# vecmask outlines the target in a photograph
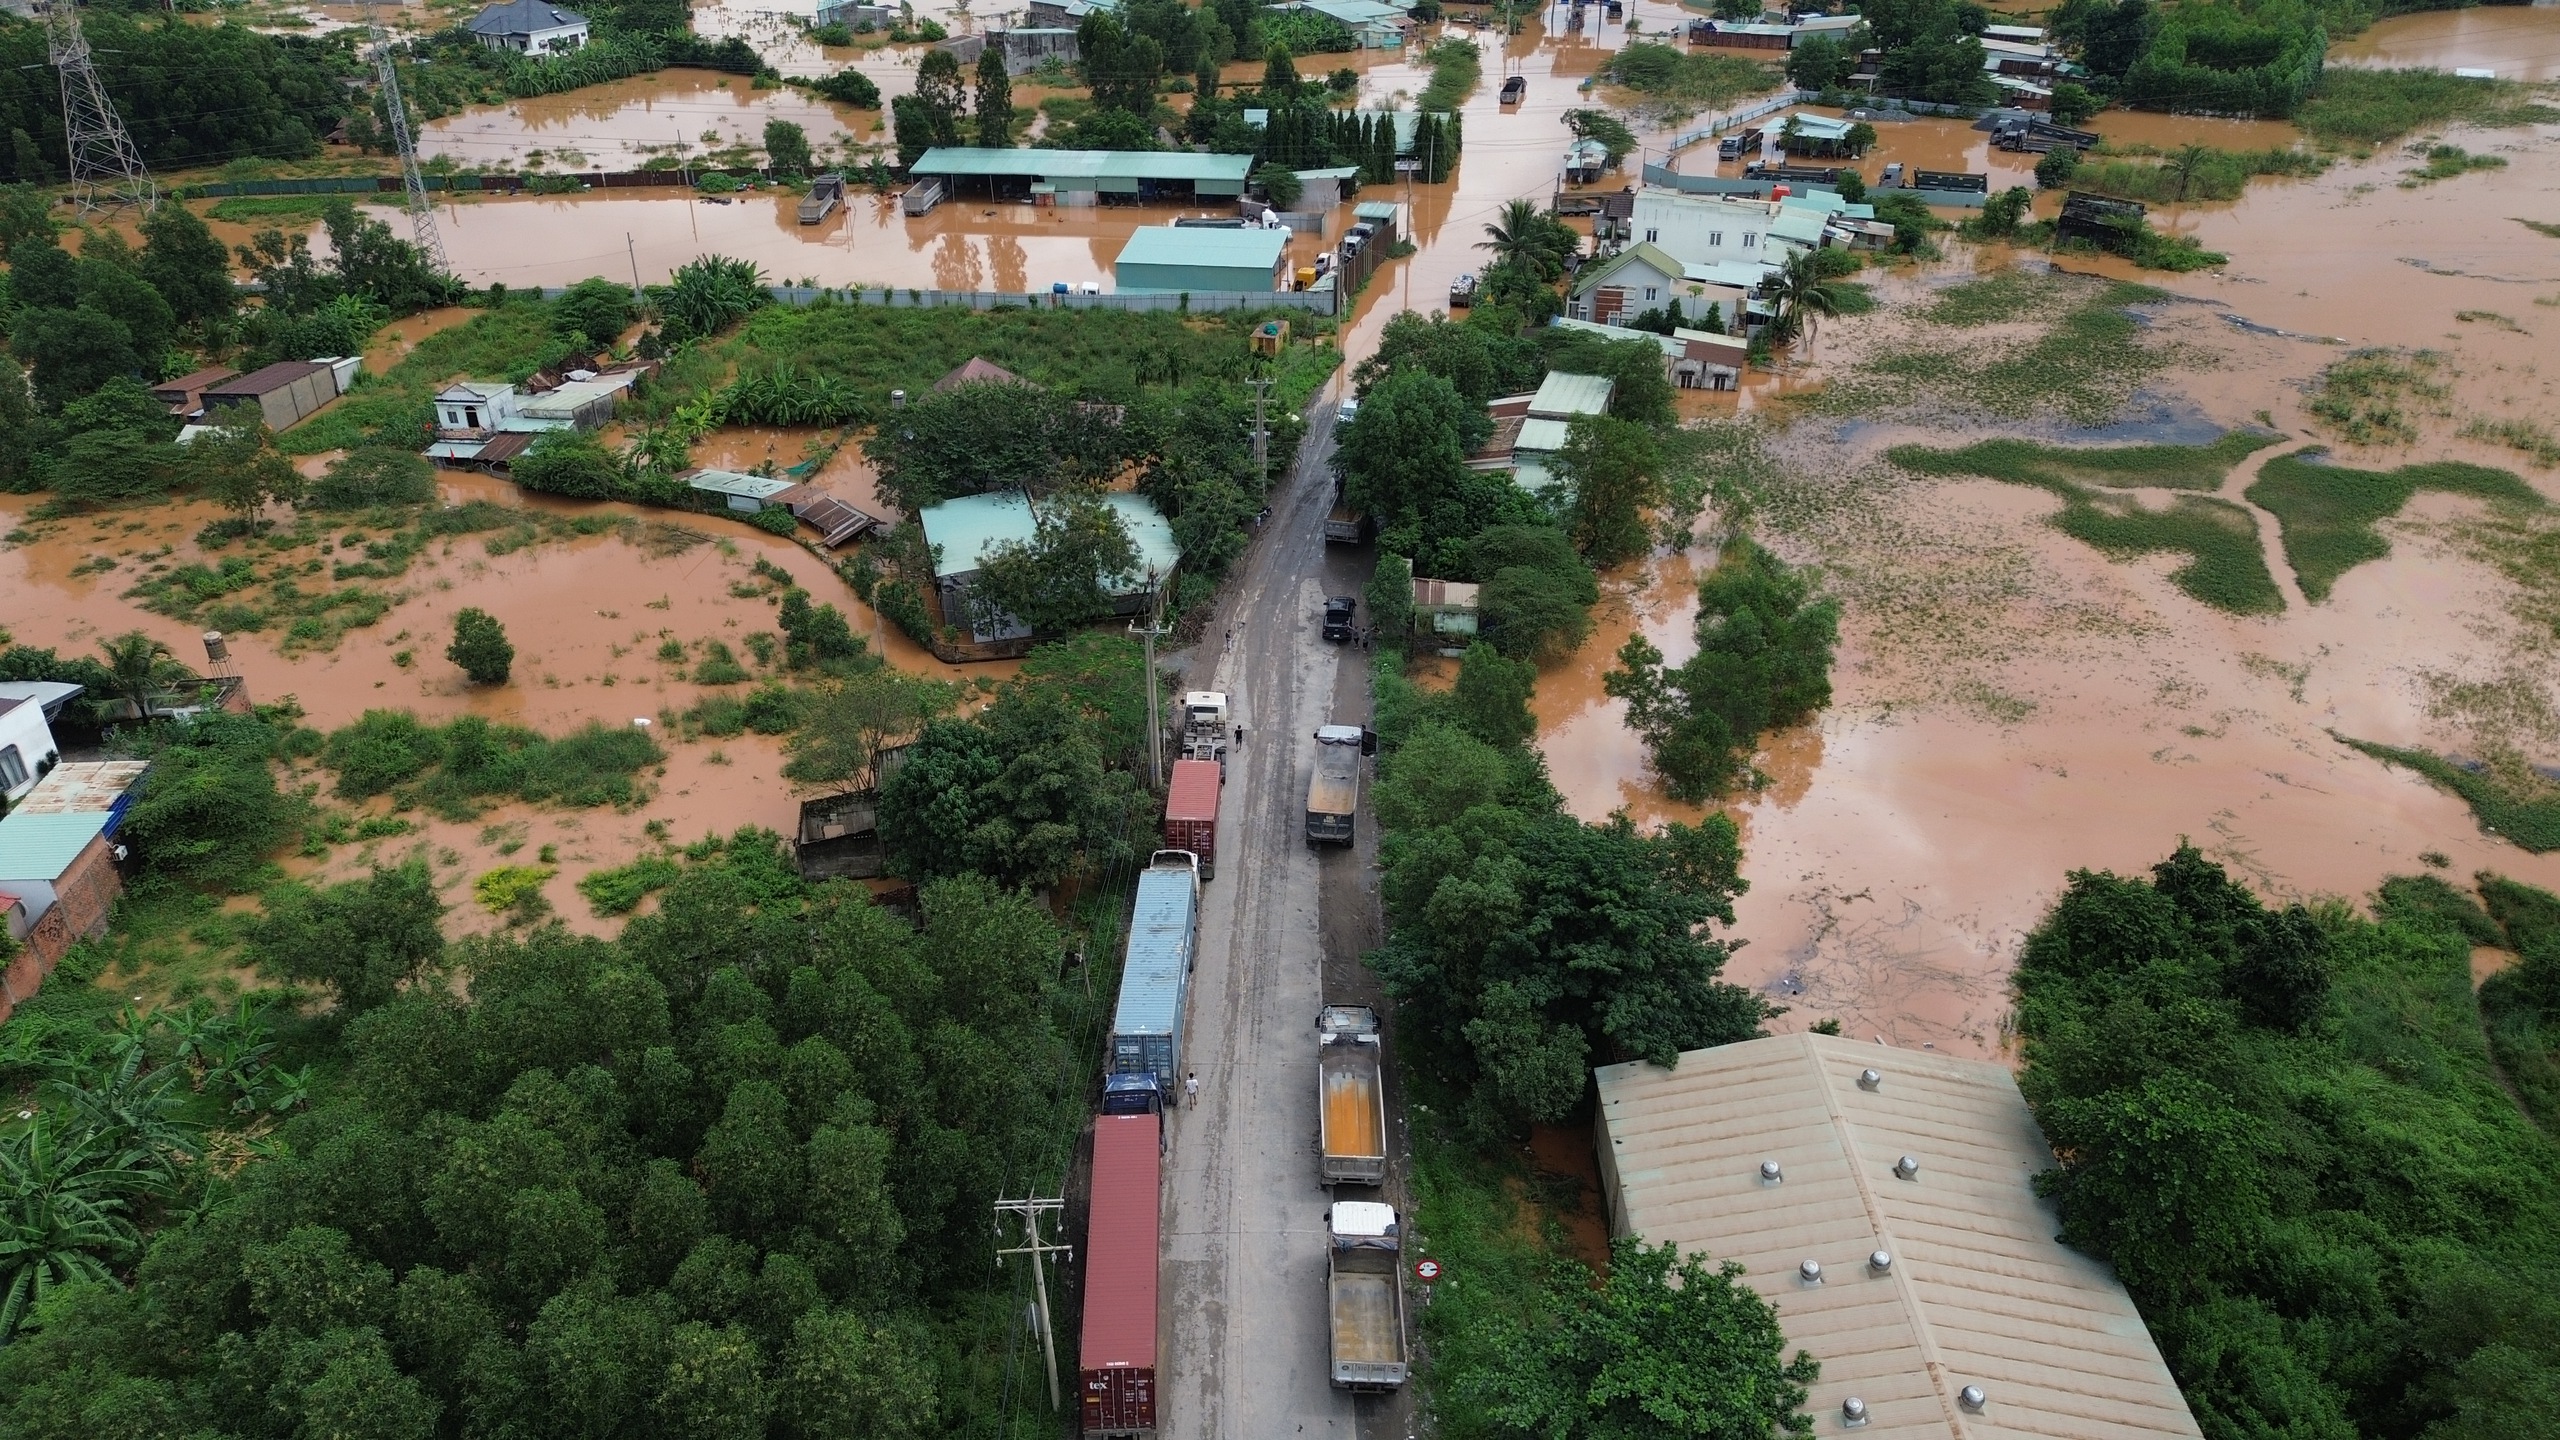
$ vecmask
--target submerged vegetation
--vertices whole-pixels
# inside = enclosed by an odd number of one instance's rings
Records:
[[[2383,472],[2326,464],[2322,451],[2309,450],[2269,459],[2245,495],[2278,519],[2286,558],[2299,579],[2306,598],[2315,603],[2327,598],[2337,578],[2358,564],[2387,556],[2391,545],[2375,529],[2376,524],[2399,513],[2413,495],[2423,490],[2467,495],[2536,509],[2543,503],[2536,491],[2510,472],[2456,462],[2417,464]]]
[[[2411,352],[2374,348],[2357,350],[2324,370],[2306,408],[2312,416],[2352,445],[2413,444],[2418,434],[2415,412],[2438,412],[2449,391],[2435,376],[2443,358],[2436,352],[2423,349]]]
[[[2200,363],[2203,358],[2146,340],[2130,309],[2163,299],[2162,292],[2144,286],[2057,276],[1998,276],[1960,283],[1945,290],[1921,318],[1952,328],[2030,321],[2038,326],[2032,337],[1967,342],[1961,335],[1929,334],[1887,347],[1805,401],[1820,413],[1853,417],[1906,408],[1928,413],[1977,409],[2008,418],[2054,417],[2086,427],[2107,424],[2143,384],[2175,363]]]
[[[2389,746],[2340,735],[2336,739],[2378,760],[2410,770],[2465,800],[2486,832],[2498,835],[2534,854],[2560,850],[2560,782],[2537,772],[2519,756],[2503,754],[2487,760],[2459,764],[2428,751]]]

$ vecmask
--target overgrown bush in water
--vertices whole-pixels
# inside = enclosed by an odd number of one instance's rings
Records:
[[[433,467],[424,459],[410,451],[383,447],[368,447],[350,452],[331,464],[325,474],[313,485],[306,503],[313,508],[327,510],[358,510],[380,505],[422,504],[436,497]]]
[[[721,410],[728,424],[790,426],[858,424],[871,417],[852,385],[836,377],[781,361],[760,372],[741,376],[721,393]]]
[[[677,269],[666,286],[653,287],[650,293],[661,317],[663,342],[671,346],[693,339],[717,334],[771,300],[764,274],[750,261],[721,256],[704,256]]]

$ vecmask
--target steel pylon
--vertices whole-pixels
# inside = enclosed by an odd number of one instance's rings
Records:
[[[46,26],[49,62],[58,71],[72,195],[82,215],[134,204],[147,212],[157,204],[157,190],[120,117],[107,98],[97,75],[73,0],[38,0],[38,8]]]
[[[404,100],[400,90],[389,36],[381,21],[378,4],[368,0],[363,10],[373,43],[377,75],[402,172],[406,206],[416,246],[437,273],[453,274],[441,241],[440,232],[423,178]]]

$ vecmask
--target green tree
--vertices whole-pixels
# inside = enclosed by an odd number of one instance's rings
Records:
[[[79,303],[78,261],[62,248],[48,227],[31,231],[11,243],[8,251],[11,297],[18,306],[30,309],[71,309]]]
[[[873,789],[876,761],[883,746],[915,735],[927,721],[949,709],[958,697],[949,684],[884,668],[841,680],[819,690],[802,725],[786,739],[785,777],[801,784],[832,789]]]
[[[260,527],[259,515],[270,504],[299,502],[308,489],[304,475],[276,450],[261,417],[237,416],[237,423],[201,434],[185,448],[186,470],[199,494],[233,513],[244,528],[254,531]]]
[[[277,790],[271,762],[276,748],[274,730],[257,718],[216,713],[196,716],[186,726],[155,729],[151,781],[130,810],[125,827],[148,870],[189,885],[229,892],[253,881],[289,833],[291,810]],[[180,683],[180,673],[172,671],[169,683]]]
[[[947,146],[962,143],[961,121],[967,113],[969,97],[958,59],[952,52],[937,47],[926,51],[918,65],[914,96],[921,105],[930,124],[933,144]]]
[[[1542,1305],[1507,1325],[1505,1333],[1486,1348],[1493,1362],[1453,1377],[1457,1404],[1487,1419],[1489,1434],[1526,1440],[1663,1440],[1694,1436],[1811,1436],[1814,1422],[1802,1409],[1820,1365],[1802,1349],[1790,1361],[1775,1310],[1740,1281],[1744,1268],[1734,1261],[1715,1267],[1702,1255],[1679,1256],[1676,1245],[1646,1246],[1639,1238],[1615,1241],[1606,1280],[1595,1286],[1579,1264],[1557,1264]]]
[[[1575,417],[1569,425],[1566,444],[1556,457],[1554,469],[1569,495],[1566,528],[1586,560],[1595,568],[1606,568],[1643,555],[1651,543],[1646,514],[1664,500],[1658,452],[1650,434],[1638,425],[1606,415]]]
[[[1109,12],[1093,12],[1084,17],[1078,28],[1078,48],[1094,105],[1101,110],[1116,110],[1143,118],[1153,117],[1166,65],[1165,47],[1154,37],[1134,34]]]
[[[2075,147],[2063,146],[2049,151],[2038,159],[2034,171],[2037,187],[2044,189],[2067,188],[2080,163],[2080,153]]]
[[[599,277],[589,277],[569,287],[551,306],[556,329],[590,350],[601,350],[614,345],[636,316],[636,304],[630,288]]]
[[[366,446],[351,450],[331,463],[321,478],[310,487],[309,504],[316,509],[359,510],[379,505],[420,505],[437,498],[434,467],[413,451],[385,446]]]
[[[1534,273],[1541,281],[1552,281],[1562,275],[1565,261],[1579,246],[1579,236],[1540,210],[1535,200],[1522,198],[1506,202],[1499,219],[1484,226],[1487,238],[1476,247],[1491,252],[1497,265],[1515,266]]]
[[[175,660],[168,646],[140,630],[133,630],[102,642],[100,648],[114,677],[119,696],[132,704],[139,716],[147,720],[153,715],[152,702],[157,693],[192,680],[192,673]]]
[[[114,316],[89,308],[46,308],[26,303],[12,324],[10,350],[28,368],[35,397],[45,407],[58,410],[65,403],[95,391],[114,377],[134,375],[146,367],[134,347],[132,331]]]
[[[2050,110],[2056,123],[2067,126],[2078,126],[2095,114],[2104,102],[2093,91],[2075,81],[2066,80],[2055,83]]]
[[[798,123],[772,118],[766,122],[763,134],[763,147],[770,167],[779,174],[800,175],[808,173],[812,168],[812,155],[805,130]]]
[[[1468,547],[1468,571],[1480,581],[1479,614],[1492,644],[1510,658],[1536,660],[1568,652],[1590,633],[1589,609],[1598,599],[1597,580],[1564,532],[1552,526],[1512,524],[1489,528],[1476,535]]]
[[[1118,474],[1135,455],[1140,436],[1127,429],[1110,407],[1087,405],[1029,384],[972,383],[916,397],[892,424],[884,424],[865,444],[865,454],[879,470],[880,493],[909,514],[956,496],[1019,488],[1040,499],[1060,487],[1098,484]]]
[[[1001,49],[991,45],[981,55],[976,68],[975,129],[977,145],[989,148],[1011,147],[1015,110],[1012,93],[1012,80]]]
[[[1480,642],[1467,647],[1451,697],[1450,713],[1460,728],[1495,747],[1521,747],[1534,735],[1536,723],[1528,705],[1536,681],[1535,667],[1527,662],[1507,659],[1492,645]]]
[[[849,1435],[879,1436],[884,1440],[921,1440],[937,1431],[940,1407],[932,1372],[925,1360],[904,1337],[853,1312],[815,1310],[796,1321],[784,1360],[783,1412],[792,1434],[802,1440]]]
[[[1809,252],[1791,255],[1783,268],[1766,289],[1775,306],[1774,329],[1782,339],[1804,338],[1810,345],[1821,318],[1838,315],[1840,308],[1839,282],[1827,277]]]
[[[982,632],[1001,630],[1009,619],[1037,633],[1057,634],[1110,613],[1117,597],[1143,579],[1152,587],[1164,577],[1141,576],[1139,554],[1116,510],[1088,491],[1062,491],[1033,507],[1034,539],[997,544],[984,555],[968,590],[971,621]]]
[[[351,202],[333,199],[324,210],[323,223],[330,240],[332,269],[346,291],[366,297],[396,317],[458,300],[464,288],[459,280],[436,269],[431,260],[412,243],[398,238],[384,222],[358,213]]]
[[[1827,35],[1817,35],[1804,40],[1789,51],[1785,66],[1787,79],[1798,88],[1816,91],[1829,90],[1845,81],[1855,62],[1855,57],[1845,53],[1839,42]]]
[[[2187,198],[2191,187],[2197,176],[2213,159],[2213,149],[2201,144],[2191,143],[2181,147],[2161,162],[2161,169],[2177,181],[2176,202],[2183,203]]]
[[[1365,591],[1365,599],[1371,624],[1384,644],[1400,647],[1405,644],[1413,629],[1414,616],[1412,583],[1414,578],[1411,563],[1402,556],[1387,553],[1380,555]]]
[[[466,607],[456,614],[454,636],[445,653],[448,660],[460,667],[473,684],[496,685],[507,683],[516,650],[507,638],[504,628],[494,617],[475,607]]]
[[[1613,167],[1638,148],[1636,135],[1620,118],[1604,110],[1580,108],[1567,110],[1561,120],[1577,138],[1599,141],[1606,149],[1609,163]]]
[[[352,1017],[388,1002],[441,954],[443,905],[423,861],[413,860],[394,868],[375,867],[367,878],[319,888],[289,881],[265,892],[263,913],[248,927],[249,954],[262,969],[286,979],[326,985],[335,997],[341,1016]]]
[[[1418,369],[1398,370],[1368,392],[1356,422],[1337,429],[1336,465],[1343,478],[1345,499],[1376,520],[1381,547],[1410,556],[1432,573],[1451,574],[1442,564],[1450,547],[1499,518],[1502,496],[1485,492],[1466,463],[1466,454],[1486,436],[1490,423],[1480,408],[1469,406],[1448,381]]]
[[[181,324],[207,327],[229,319],[238,303],[231,275],[229,251],[185,204],[172,204],[159,205],[142,221],[141,230],[146,242],[140,263],[140,275],[165,300]]]
[[[1276,209],[1287,210],[1294,206],[1303,195],[1303,185],[1296,173],[1287,167],[1274,163],[1264,163],[1253,172],[1252,182]]]

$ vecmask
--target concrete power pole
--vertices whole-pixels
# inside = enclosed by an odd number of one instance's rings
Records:
[[[1268,468],[1268,429],[1265,416],[1265,406],[1269,390],[1276,382],[1268,377],[1256,377],[1245,382],[1253,388],[1255,409],[1254,453],[1258,476],[1262,489],[1267,494],[1269,481]]]
[[[404,181],[405,201],[416,246],[436,272],[451,275],[452,269],[441,242],[440,232],[423,179],[404,99],[400,91],[390,41],[373,0],[366,0],[363,13],[372,38],[377,75]]]
[[[1154,788],[1161,793],[1165,785],[1161,724],[1158,695],[1158,678],[1155,661],[1155,644],[1158,637],[1170,632],[1160,624],[1162,599],[1159,578],[1151,569],[1147,574],[1150,610],[1147,622],[1143,627],[1133,622],[1129,627],[1129,633],[1142,639],[1147,689],[1149,750]]]
[[[1026,1197],[1020,1200],[999,1200],[993,1207],[999,1217],[1009,1214],[1019,1217],[1024,1227],[1025,1244],[998,1250],[999,1257],[1026,1253],[1031,1257],[1035,1282],[1035,1291],[1051,1407],[1056,1411],[1061,1401],[1053,1325],[1045,1282],[1044,1256],[1053,1252],[1072,1257],[1072,1246],[1048,1242],[1041,1232],[1041,1217],[1063,1211],[1063,1198]]]
[[[158,203],[155,186],[117,111],[111,105],[97,76],[73,0],[44,0],[40,7],[46,28],[49,63],[58,71],[71,192],[83,217],[100,210],[136,204],[147,213]]]

